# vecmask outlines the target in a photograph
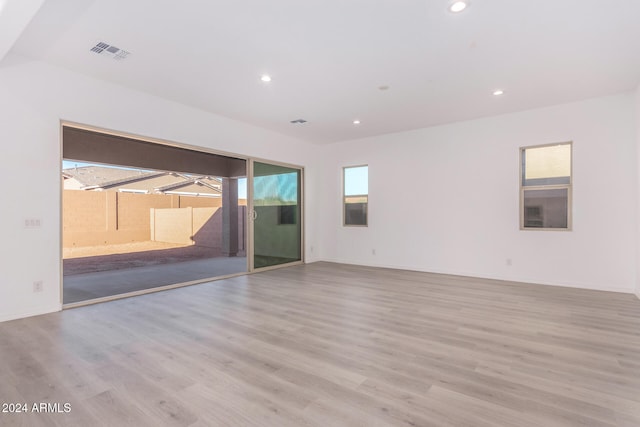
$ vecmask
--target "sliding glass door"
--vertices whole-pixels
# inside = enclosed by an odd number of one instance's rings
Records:
[[[298,168],[268,163],[253,161],[253,173],[252,194],[253,210],[251,214],[253,233],[253,247],[252,266],[254,270],[302,261],[302,171]]]
[[[244,159],[116,134],[63,125],[62,197],[62,238],[63,304],[69,306],[136,293],[146,293],[152,289],[198,282],[247,272],[249,263],[247,229],[247,183],[248,161]]]

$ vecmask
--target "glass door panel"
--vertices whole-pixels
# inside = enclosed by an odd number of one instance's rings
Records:
[[[301,169],[253,161],[253,210],[252,214],[253,224],[253,268],[257,269],[295,262],[302,261],[302,255],[301,244],[302,240],[301,178]]]

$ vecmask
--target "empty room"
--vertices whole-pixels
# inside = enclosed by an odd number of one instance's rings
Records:
[[[640,427],[640,1],[587,0],[376,0],[237,0],[0,0],[0,151],[4,175],[0,221],[0,426],[395,426]]]

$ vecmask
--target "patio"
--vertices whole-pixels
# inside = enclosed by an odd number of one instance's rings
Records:
[[[244,252],[235,257],[222,257],[219,249],[190,245],[186,246],[154,242],[137,242],[129,244],[65,249],[63,262],[64,270],[64,282],[63,303],[67,304],[154,288],[161,286],[183,283],[248,271]]]

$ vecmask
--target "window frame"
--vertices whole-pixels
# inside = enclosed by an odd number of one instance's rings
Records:
[[[369,193],[368,189],[369,177],[369,164],[359,164],[357,165],[343,166],[342,169],[342,223],[343,227],[368,227],[369,221]],[[357,195],[346,195],[346,169],[360,168],[365,166],[367,169],[367,194]],[[366,197],[366,219],[365,224],[346,224],[346,197]]]
[[[562,232],[572,231],[573,227],[572,214],[572,202],[573,172],[573,141],[565,141],[552,143],[519,147],[519,187],[520,191],[519,198],[520,204],[519,213],[520,231],[560,231]],[[570,163],[569,174],[569,182],[561,184],[546,184],[532,185],[524,186],[525,161],[526,157],[523,156],[526,150],[531,149],[542,148],[562,145],[569,145],[569,159]],[[526,190],[553,190],[556,189],[567,189],[567,228],[553,227],[525,227],[525,214],[524,198]]]

